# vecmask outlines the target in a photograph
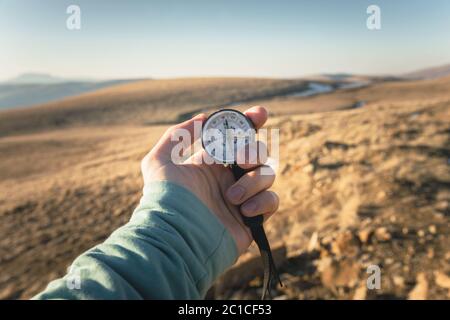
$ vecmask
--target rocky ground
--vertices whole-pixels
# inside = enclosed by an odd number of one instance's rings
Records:
[[[450,169],[450,100],[436,100],[369,105],[359,110],[276,119],[271,125],[280,128],[282,165],[275,188],[281,195],[282,202],[279,215],[268,224],[267,229],[275,249],[283,286],[273,290],[272,295],[278,299],[449,299],[450,295]],[[254,251],[239,262],[210,293],[210,298],[258,298],[261,293],[261,277],[254,275],[256,269],[261,275],[260,262]],[[373,265],[378,266],[381,274],[381,289],[367,289],[367,281],[373,273]]]
[[[268,125],[280,129],[280,167],[274,189],[281,196],[280,212],[268,224],[266,228],[275,253],[284,286],[273,290],[272,295],[278,299],[450,299],[450,169],[450,83],[448,79],[441,82],[429,82],[408,84],[396,83],[307,99],[286,98],[263,101],[275,115]],[[165,125],[114,125],[67,127],[52,126],[50,130],[0,137],[0,298],[29,298],[44,288],[49,281],[63,275],[71,261],[80,253],[105,239],[112,231],[127,221],[139,198],[142,185],[139,170],[139,162],[165,129]],[[208,298],[259,298],[261,293],[261,267],[256,248],[252,247],[239,261],[209,292]],[[319,103],[327,105],[329,101],[339,101],[333,111],[309,114],[295,114],[295,106]],[[366,289],[369,266],[378,266],[381,273],[381,289]],[[14,118],[21,115],[13,113],[3,133],[15,131]],[[356,109],[347,108],[362,100],[367,104]],[[276,109],[278,100],[289,112]]]

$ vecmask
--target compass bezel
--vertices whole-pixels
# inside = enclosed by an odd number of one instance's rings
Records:
[[[256,129],[252,121],[243,113],[237,110],[233,109],[225,108],[226,109],[221,109],[212,113],[213,114],[209,115],[205,122],[203,123],[201,135],[201,140],[202,146],[206,153],[214,159],[219,162],[226,165],[234,164],[236,163],[236,159],[235,158],[232,162],[224,161],[222,160],[224,159],[218,159],[217,157],[210,154],[205,146],[205,143],[203,138],[204,136],[204,131],[206,130],[208,122],[218,114],[222,113],[223,112],[231,112],[235,113],[240,117],[242,117],[246,121],[250,128],[251,129],[255,130],[255,134],[256,133]]]

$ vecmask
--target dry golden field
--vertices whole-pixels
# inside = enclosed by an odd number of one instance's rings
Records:
[[[238,103],[240,109],[254,105],[264,105],[272,115],[268,125],[281,129],[280,168],[274,190],[280,194],[281,203],[279,215],[270,221],[267,230],[276,249],[284,286],[273,293],[278,299],[355,298],[362,299],[450,298],[450,78],[418,81],[375,81],[367,87],[343,90],[311,97],[297,97],[289,95],[305,88],[305,80],[213,78],[205,79],[150,80],[124,84],[30,108],[0,112],[0,298],[29,298],[44,288],[49,281],[63,275],[73,259],[85,250],[104,240],[112,231],[127,221],[138,201],[142,185],[139,169],[140,160],[157,140],[168,124],[181,120],[195,113]],[[260,274],[255,274],[259,264],[252,248],[210,291],[209,298],[258,298],[261,282]],[[383,272],[381,290],[367,290],[365,284],[367,265],[378,264]]]

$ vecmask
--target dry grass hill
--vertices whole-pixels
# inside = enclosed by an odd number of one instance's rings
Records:
[[[198,79],[150,80],[115,86],[52,103],[19,110],[2,111],[0,118],[0,298],[29,298],[44,288],[49,281],[62,275],[74,257],[106,238],[112,231],[127,221],[139,198],[142,185],[139,169],[140,159],[152,146],[169,123],[183,119],[193,113],[239,103],[246,106],[258,104],[268,107],[272,116],[268,125],[281,129],[281,166],[274,188],[281,196],[280,213],[267,226],[270,239],[274,245],[285,286],[272,292],[277,299],[339,298],[362,299],[450,298],[450,170],[450,77],[431,80],[399,81],[375,81],[367,86],[308,97],[292,95],[308,86],[305,80],[237,79]],[[210,291],[209,298],[259,298],[261,279],[257,272],[259,264],[253,248]],[[377,264],[382,272],[381,290],[366,290],[367,266]]]

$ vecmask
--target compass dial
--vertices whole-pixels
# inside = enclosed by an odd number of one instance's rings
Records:
[[[254,140],[255,138],[255,130],[253,125],[251,122],[245,115],[238,111],[229,109],[223,109],[211,115],[206,121],[203,126],[202,135],[202,141],[203,147],[208,154],[218,161],[225,164],[234,164],[236,161],[237,151]]]

